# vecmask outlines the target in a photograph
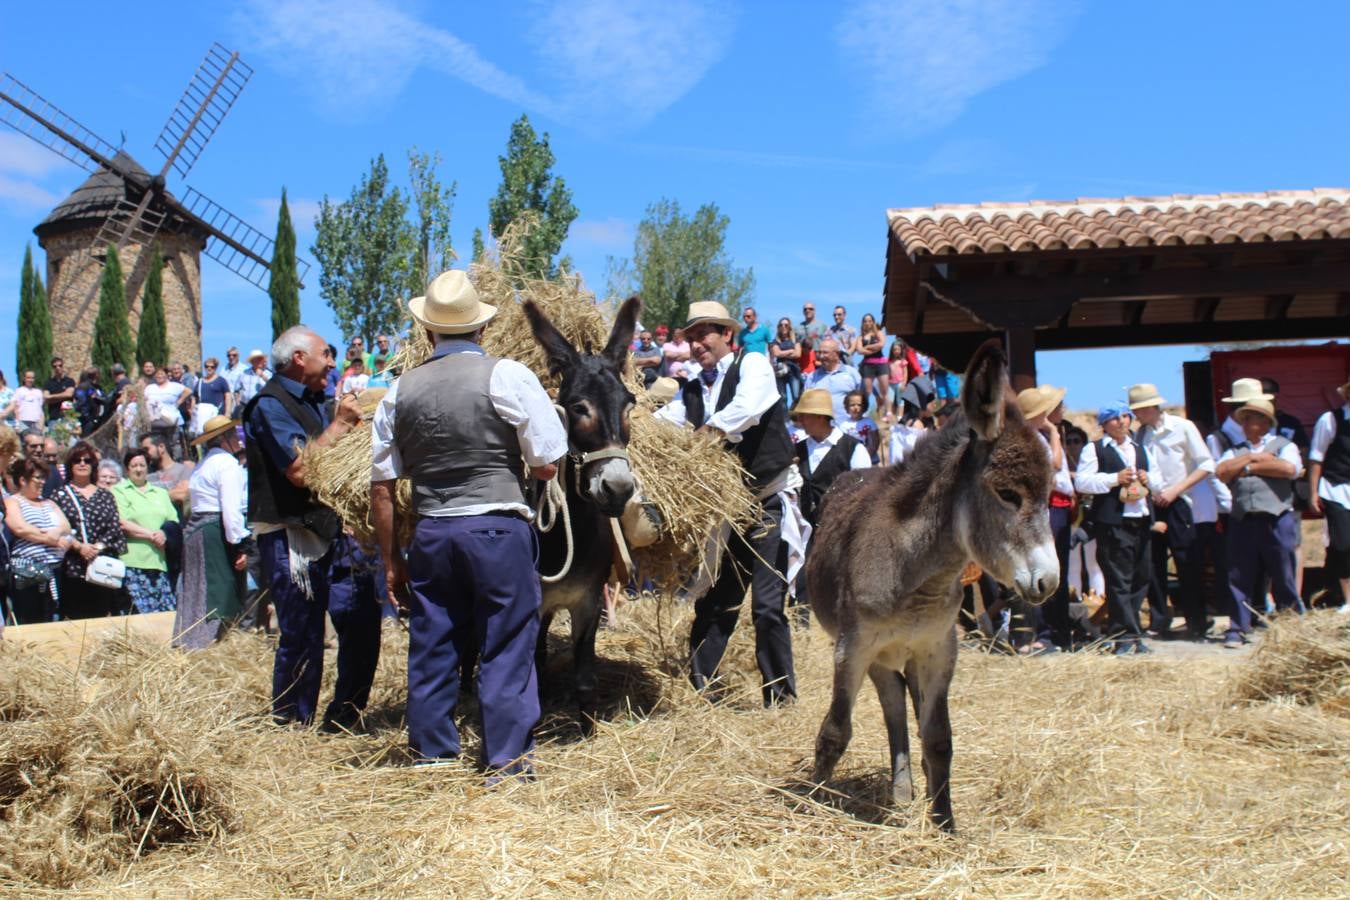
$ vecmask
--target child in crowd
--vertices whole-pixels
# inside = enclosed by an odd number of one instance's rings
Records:
[[[864,415],[867,406],[866,395],[861,391],[852,391],[845,395],[844,407],[848,418],[839,424],[840,430],[854,438],[865,446],[874,465],[879,463],[880,434],[876,422]]]

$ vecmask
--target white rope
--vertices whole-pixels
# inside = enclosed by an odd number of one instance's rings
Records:
[[[558,471],[553,479],[543,482],[536,508],[536,525],[542,535],[552,531],[560,518],[563,523],[566,552],[565,559],[559,572],[551,576],[540,573],[541,583],[550,584],[559,582],[569,573],[574,557],[574,542],[565,485],[568,459],[565,455],[559,463]],[[555,404],[555,408],[565,428],[567,423],[565,410]]]

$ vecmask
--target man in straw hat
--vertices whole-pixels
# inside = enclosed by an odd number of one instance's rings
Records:
[[[1098,544],[1098,561],[1105,577],[1110,626],[1117,655],[1151,652],[1143,640],[1140,612],[1151,572],[1150,531],[1155,519],[1148,487],[1160,478],[1154,460],[1129,432],[1132,414],[1128,405],[1119,401],[1100,408],[1097,421],[1105,435],[1083,448],[1074,480],[1077,492],[1095,495],[1092,516]]]
[[[323,393],[331,361],[325,352],[326,342],[312,330],[300,324],[281,333],[271,347],[275,374],[244,408],[248,486],[248,518],[256,537],[263,576],[277,617],[279,639],[274,663],[272,706],[277,723],[310,723],[316,710],[323,668],[325,617],[328,609],[332,547],[341,530],[341,520],[333,510],[320,503],[306,484],[299,448],[312,442],[319,446],[330,446],[358,424],[361,416],[354,396],[342,398],[330,423]],[[339,640],[338,679],[334,699],[325,713],[325,725],[351,721],[353,697],[362,696],[362,687],[348,676],[352,641],[369,647],[369,631],[379,629],[378,606],[361,621],[334,621]]]
[[[796,466],[803,483],[799,491],[801,513],[814,530],[817,521],[821,499],[837,477],[846,471],[871,467],[871,460],[866,448],[860,441],[844,432],[834,424],[832,399],[825,389],[805,390],[790,414],[807,436],[795,445]],[[800,624],[806,624],[809,607],[805,577],[796,580],[796,605]],[[807,554],[811,551],[808,541]]]
[[[737,621],[748,578],[751,586],[751,615],[756,634],[756,655],[763,683],[763,701],[767,707],[796,697],[790,630],[784,608],[787,567],[779,555],[785,529],[793,543],[799,543],[795,517],[790,508],[789,479],[795,456],[772,366],[766,354],[731,351],[738,324],[720,302],[700,301],[691,304],[685,332],[702,372],[684,385],[681,395],[656,413],[660,419],[720,435],[739,458],[748,474],[749,487],[761,504],[762,516],[744,533],[732,534],[722,555],[716,580],[710,590],[696,601],[691,636],[691,682],[698,691],[709,691],[710,699],[719,696],[717,670]]]
[[[1329,540],[1327,559],[1327,571],[1338,580],[1340,592],[1340,612],[1350,612],[1350,380],[1337,389],[1343,403],[1340,408],[1322,414],[1315,424],[1309,455],[1310,509],[1325,514]]]
[[[1044,384],[1018,392],[1017,403],[1024,419],[1042,440],[1053,471],[1052,491],[1048,501],[1048,514],[1061,572],[1068,573],[1074,496],[1074,485],[1058,427],[1063,415],[1062,402],[1067,389]],[[1018,650],[1030,654],[1054,653],[1061,649],[1071,649],[1072,639],[1068,578],[1062,578],[1056,592],[1040,607],[1033,606],[1027,611],[1033,627],[1034,639]]]
[[[183,531],[183,573],[174,626],[174,645],[192,650],[207,646],[222,635],[225,629],[243,613],[248,546],[251,536],[243,517],[248,475],[237,459],[240,443],[235,421],[226,415],[216,415],[204,423],[202,433],[191,443],[207,448],[204,457],[188,481],[192,513]]]
[[[1129,405],[1141,425],[1137,438],[1157,464],[1160,478],[1152,487],[1154,505],[1166,530],[1152,533],[1152,569],[1149,597],[1152,629],[1162,637],[1169,636],[1171,615],[1169,610],[1167,560],[1169,552],[1176,565],[1180,590],[1180,605],[1186,620],[1188,639],[1203,640],[1208,629],[1207,605],[1203,590],[1202,568],[1206,551],[1215,541],[1218,504],[1212,485],[1215,462],[1197,427],[1191,421],[1163,410],[1164,400],[1153,383],[1139,383],[1128,388]]]
[[[1244,440],[1225,451],[1218,461],[1216,475],[1231,487],[1232,507],[1228,530],[1229,583],[1232,600],[1229,625],[1225,635],[1225,647],[1240,647],[1251,629],[1251,610],[1256,601],[1262,573],[1269,577],[1277,608],[1304,611],[1296,586],[1295,561],[1300,523],[1293,510],[1293,483],[1302,471],[1302,459],[1294,442],[1273,432],[1277,422],[1273,404],[1267,399],[1253,398],[1238,409],[1234,416],[1244,430]]]
[[[527,466],[533,478],[547,480],[556,476],[556,463],[567,451],[567,436],[551,400],[533,373],[519,362],[487,356],[479,345],[483,329],[497,309],[483,303],[464,272],[452,269],[434,278],[424,296],[409,301],[410,314],[436,346],[429,360],[403,373],[381,400],[373,418],[371,506],[391,600],[411,610],[407,713],[411,750],[416,759],[427,764],[460,756],[461,740],[453,718],[460,691],[461,664],[477,649],[481,653],[478,680],[483,740],[483,763],[494,778],[529,772],[534,729],[540,716],[535,666],[541,592],[536,562],[539,544],[530,524],[521,471]],[[394,491],[399,476],[410,478],[417,521],[406,563],[396,543]]]

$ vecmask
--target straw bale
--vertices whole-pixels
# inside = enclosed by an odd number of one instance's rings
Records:
[[[1322,706],[1350,719],[1350,617],[1319,614],[1304,616],[1282,616],[1275,621],[1232,687],[1234,701],[1286,700],[1296,704]]]
[[[630,460],[645,495],[659,510],[665,524],[660,540],[633,553],[643,576],[672,591],[703,564],[708,540],[725,521],[740,529],[751,523],[756,508],[737,458],[713,439],[657,421],[636,372],[629,365],[624,380],[641,402],[630,421]],[[521,302],[531,299],[574,346],[597,352],[606,344],[612,324],[578,275],[564,272],[557,280],[518,277],[520,242],[531,221],[511,227],[499,241],[497,257],[474,262],[469,272],[481,299],[499,309],[483,334],[483,348],[490,354],[519,361],[533,371],[547,389],[556,390],[561,380],[549,372],[546,357],[533,337]],[[369,520],[370,431],[365,422],[329,448],[310,447],[303,451],[306,479],[322,501],[336,510],[359,538],[370,543],[375,538]],[[433,350],[424,330],[413,326],[396,353],[392,365],[401,371],[424,362]],[[410,491],[406,481],[399,481],[398,502],[408,540]],[[377,404],[360,397],[367,421]]]
[[[800,700],[786,709],[759,710],[752,629],[746,620],[733,637],[726,664],[735,695],[717,708],[698,700],[685,681],[683,640],[691,610],[645,597],[620,609],[621,630],[602,630],[599,643],[602,715],[594,736],[581,741],[571,711],[565,655],[550,662],[535,781],[486,788],[469,762],[435,769],[408,768],[403,725],[406,637],[389,625],[365,733],[335,736],[266,724],[271,642],[245,633],[195,655],[128,644],[94,654],[95,667],[78,678],[97,698],[70,711],[33,712],[36,718],[129,721],[135,713],[156,725],[160,746],[152,752],[129,730],[66,732],[72,740],[64,754],[112,767],[124,740],[138,757],[192,760],[191,771],[219,789],[228,814],[215,832],[131,854],[106,817],[83,831],[63,820],[23,820],[41,832],[29,842],[14,829],[12,802],[0,801],[1,879],[24,892],[66,884],[84,893],[347,896],[528,894],[757,897],[769,895],[952,896],[1346,896],[1350,891],[1350,791],[1345,791],[1346,757],[1291,743],[1268,744],[1233,730],[1237,715],[1296,709],[1310,731],[1340,719],[1319,705],[1257,699],[1235,702],[1227,687],[1260,657],[1223,651],[1119,659],[1087,652],[1032,659],[961,649],[953,691],[955,837],[925,825],[920,803],[898,810],[887,807],[887,743],[875,694],[865,686],[855,715],[855,738],[827,789],[810,797],[805,786],[816,730],[829,702],[833,646],[819,629],[794,633]],[[51,702],[67,702],[72,676],[54,679],[31,658],[6,657],[5,673],[47,680]],[[0,731],[0,761],[29,746],[10,736]],[[479,740],[470,724],[464,750],[476,754]],[[37,842],[44,842],[53,862],[38,865]],[[566,629],[560,626],[550,642],[562,648]],[[923,784],[914,736],[916,787]]]

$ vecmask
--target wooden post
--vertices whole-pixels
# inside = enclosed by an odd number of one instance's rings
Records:
[[[1035,346],[1035,328],[1018,327],[1008,329],[1005,333],[1005,345],[1009,360],[1009,373],[1012,387],[1017,392],[1036,385]]]

